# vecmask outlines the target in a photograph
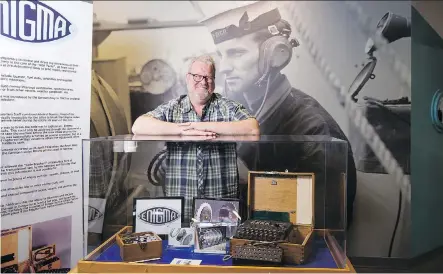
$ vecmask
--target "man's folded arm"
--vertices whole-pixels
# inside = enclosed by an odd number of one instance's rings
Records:
[[[259,124],[255,118],[249,118],[244,120],[239,121],[221,122],[204,122],[203,129],[205,131],[213,132],[217,134],[224,135],[260,135]]]
[[[181,132],[181,130],[177,124],[175,123],[163,121],[157,118],[152,117],[151,114],[144,114],[137,118],[133,125],[132,130],[133,134],[140,135],[179,135]]]
[[[169,113],[172,107],[173,101],[169,101],[162,104],[153,110],[145,114],[138,117],[134,122],[132,129],[133,134],[138,135],[177,135],[181,133],[181,130],[178,125],[169,121]]]
[[[220,135],[260,135],[260,129],[259,124],[255,117],[249,113],[249,111],[242,105],[238,103],[234,102],[230,109],[231,111],[229,115],[229,121],[223,122],[209,122],[204,125],[204,130],[208,131],[213,132]]]

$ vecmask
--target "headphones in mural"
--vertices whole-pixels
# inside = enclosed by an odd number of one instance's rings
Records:
[[[291,34],[291,28],[288,22],[281,19],[280,21],[273,25],[268,26],[268,31],[272,36],[263,42],[260,47],[259,56],[259,60],[258,64],[259,68],[259,72],[263,75],[267,75],[271,69],[281,70],[289,63],[292,58],[292,49],[299,46],[301,44],[295,39],[289,39],[289,35]]]
[[[269,32],[272,36],[266,40],[260,45],[258,67],[261,77],[254,83],[259,87],[261,87],[263,82],[266,81],[266,90],[261,105],[253,115],[257,117],[261,112],[268,97],[271,79],[274,73],[283,69],[292,59],[292,49],[301,45],[297,39],[290,39],[289,37],[291,33],[291,26],[287,21],[280,19],[277,23],[269,26],[267,28]]]

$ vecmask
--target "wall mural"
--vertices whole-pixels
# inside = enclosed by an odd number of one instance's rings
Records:
[[[169,2],[153,1],[139,2],[95,1],[94,5],[95,19],[94,36],[98,60],[125,57],[125,61],[130,95],[131,121],[161,104],[186,93],[185,77],[191,57],[205,53],[212,55],[217,64],[216,91],[243,104],[260,121],[262,134],[285,135],[328,135],[348,141],[350,145],[348,167],[348,221],[353,221],[348,233],[348,252],[350,256],[408,256],[405,246],[410,219],[406,207],[400,209],[401,220],[395,228],[395,245],[392,230],[397,217],[399,190],[353,124],[335,93],[316,66],[303,35],[297,27],[295,17],[308,28],[310,38],[325,58],[336,76],[349,88],[349,94],[364,112],[405,172],[409,175],[410,129],[410,90],[392,68],[389,58],[382,54],[369,36],[377,34],[385,38],[401,61],[410,67],[410,3],[400,1],[358,2],[369,18],[369,30],[363,27],[344,2],[318,1],[224,1],[176,1]],[[163,193],[162,178],[164,171],[164,149],[152,143],[142,151],[151,151],[152,155],[132,156],[130,186],[133,196],[144,195],[156,196]],[[240,150],[240,174],[248,171],[251,154],[249,149]],[[269,161],[261,158],[258,162],[259,167],[281,167],[292,163]],[[287,157],[295,157],[296,151],[287,152]],[[130,214],[122,209],[112,214]],[[146,177],[152,183],[146,186]],[[270,154],[278,152],[267,150]]]

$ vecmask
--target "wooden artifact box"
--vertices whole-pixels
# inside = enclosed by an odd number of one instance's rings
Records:
[[[120,248],[120,255],[124,262],[131,262],[143,260],[147,260],[156,258],[160,258],[162,255],[162,240],[156,233],[151,232],[128,233],[126,232],[117,234],[116,241]],[[144,236],[148,235],[155,239],[151,241],[147,242],[132,243],[126,244],[123,242],[125,236]]]
[[[285,216],[289,222],[293,223],[293,229],[288,234],[287,242],[278,244],[283,250],[283,264],[303,264],[308,258],[312,251],[314,220],[314,184],[315,177],[313,173],[268,172],[250,172],[248,176],[248,219],[272,220],[276,216]],[[234,247],[238,245],[243,245],[251,241],[250,240],[233,238],[231,241],[231,254]]]

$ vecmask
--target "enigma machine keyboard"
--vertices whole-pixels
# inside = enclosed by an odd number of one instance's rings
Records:
[[[264,245],[246,244],[248,245],[239,245],[234,247],[232,254],[232,258],[236,259],[249,260],[268,262],[275,263],[281,263],[283,255],[283,250],[282,248],[272,244]]]
[[[280,241],[284,240],[292,228],[292,224],[289,222],[282,222],[266,220],[247,220],[237,228],[236,234],[234,238],[245,239],[259,241]]]

